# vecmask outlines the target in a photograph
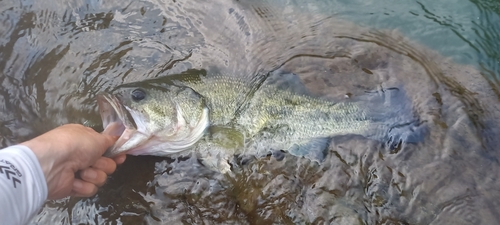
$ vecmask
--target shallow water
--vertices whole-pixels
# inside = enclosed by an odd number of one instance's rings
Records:
[[[500,219],[497,214],[500,209],[498,136],[499,132],[499,48],[498,43],[500,2],[496,1],[456,1],[445,4],[431,1],[403,4],[393,1],[310,1],[306,4],[292,1],[255,2],[197,1],[51,1],[0,1],[0,69],[1,73],[0,138],[3,146],[15,144],[67,122],[82,123],[101,131],[95,100],[96,93],[111,89],[120,84],[179,73],[188,69],[206,69],[209,73],[236,76],[249,81],[277,70],[296,73],[313,95],[332,100],[361,96],[367,91],[403,86],[416,113],[430,130],[423,143],[406,145],[392,151],[386,150],[378,142],[357,136],[334,137],[323,164],[285,154],[284,160],[278,161],[272,157],[255,159],[227,176],[209,171],[192,158],[129,157],[94,198],[72,198],[49,202],[31,224],[171,224],[175,223],[198,224],[457,224],[496,224]]]

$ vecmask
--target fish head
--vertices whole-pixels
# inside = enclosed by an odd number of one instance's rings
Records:
[[[116,142],[104,155],[110,157],[122,154],[141,155],[152,155],[163,156],[180,152],[193,146],[204,134],[209,124],[208,110],[204,98],[191,88],[185,86],[169,85],[160,87],[124,87],[118,88],[112,93],[100,93],[97,98],[99,110],[105,130],[114,130],[110,133],[121,135]]]

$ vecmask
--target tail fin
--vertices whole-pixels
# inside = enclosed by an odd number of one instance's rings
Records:
[[[365,95],[358,97],[355,101],[360,102],[360,106],[366,107],[366,114],[369,120],[373,122],[366,137],[383,142],[388,148],[393,149],[398,148],[400,145],[408,143],[417,143],[422,142],[428,132],[424,122],[414,112],[412,103],[402,88],[389,88],[370,92]]]

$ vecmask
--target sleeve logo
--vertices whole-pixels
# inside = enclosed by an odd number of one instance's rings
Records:
[[[5,176],[8,180],[12,180],[12,185],[13,183],[14,188],[17,188],[17,184],[21,184],[21,180],[19,179],[22,175],[17,168],[8,161],[4,160],[0,160],[0,169],[0,174],[4,174]]]

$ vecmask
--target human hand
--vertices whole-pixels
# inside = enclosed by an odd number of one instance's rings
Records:
[[[39,161],[47,182],[48,194],[48,199],[59,199],[70,195],[84,197],[89,197],[95,194],[98,188],[104,184],[108,175],[114,172],[117,164],[122,164],[125,160],[125,154],[112,159],[101,156],[116,141],[118,137],[98,133],[92,129],[79,124],[68,124],[56,128],[35,138],[20,144],[30,148],[34,153]],[[79,173],[79,178],[76,177],[76,173]]]

